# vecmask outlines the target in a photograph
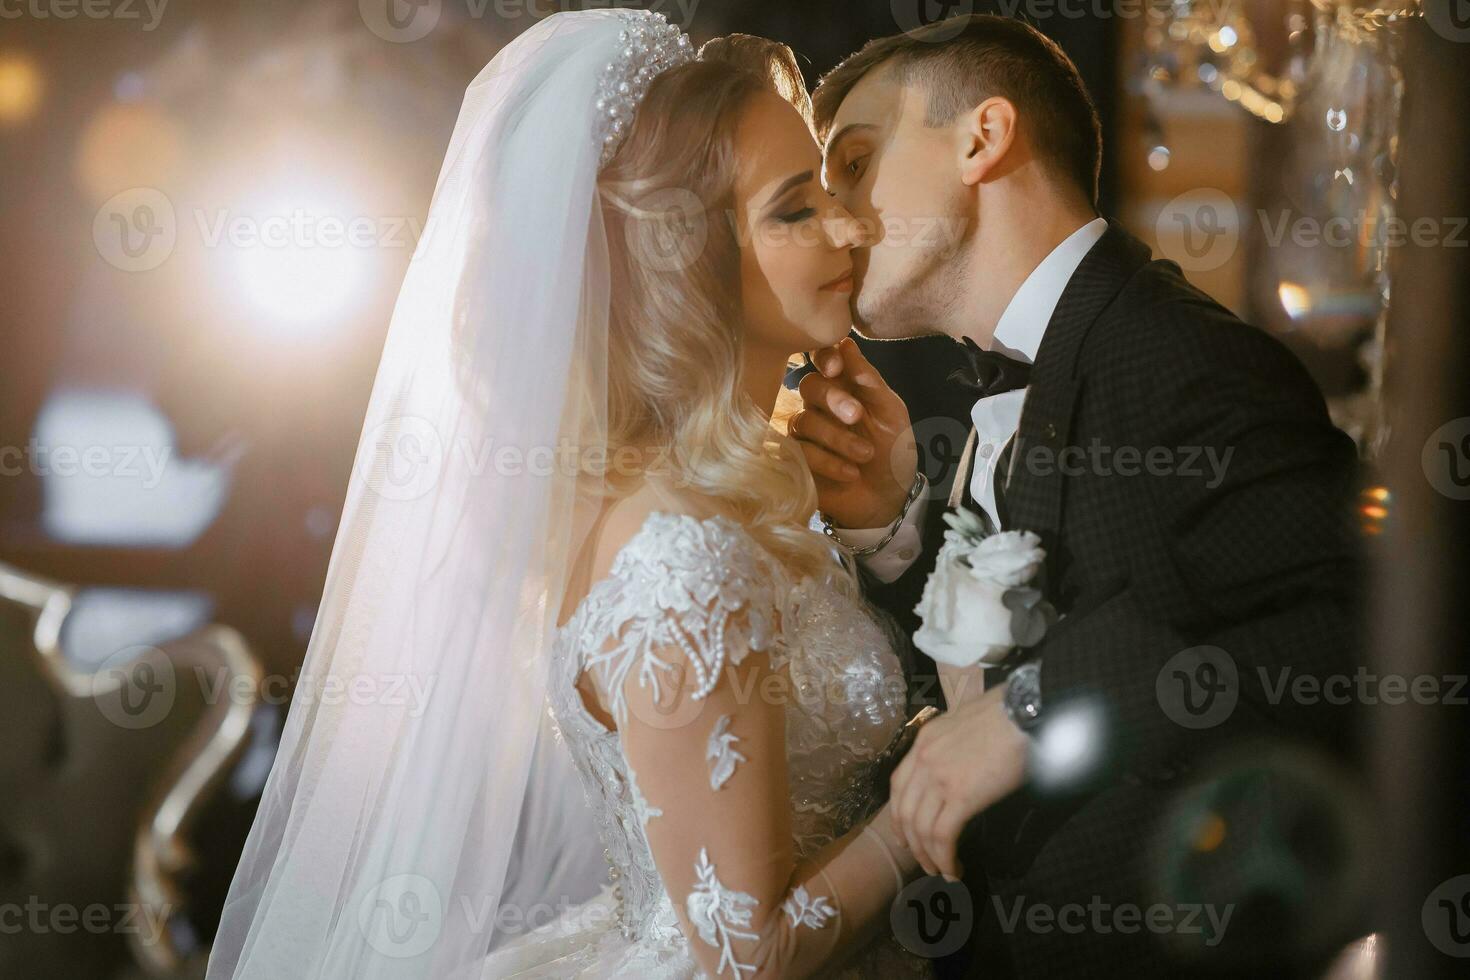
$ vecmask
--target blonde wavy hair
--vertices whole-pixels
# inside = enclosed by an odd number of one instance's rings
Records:
[[[662,479],[735,521],[796,575],[830,573],[834,562],[825,538],[807,527],[818,502],[812,475],[796,443],[752,402],[743,389],[743,337],[739,241],[733,224],[737,126],[742,108],[759,92],[777,93],[796,107],[811,126],[811,104],[792,51],[783,44],[747,35],[729,35],[703,45],[695,62],[664,72],[650,87],[624,142],[599,177],[603,216],[610,249],[612,298],[608,343],[608,456],[625,447],[662,456]],[[630,493],[647,471],[609,477],[609,494]]]

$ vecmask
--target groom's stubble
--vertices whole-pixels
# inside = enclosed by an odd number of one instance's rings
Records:
[[[883,341],[949,333],[956,320],[963,316],[964,296],[974,285],[975,223],[962,206],[962,199],[955,199],[956,206],[949,214],[935,217],[903,244],[886,246],[882,243],[854,252],[857,286],[851,304],[855,329],[866,338]],[[873,250],[886,248],[888,252],[873,256]],[[874,258],[881,260],[874,269]]]

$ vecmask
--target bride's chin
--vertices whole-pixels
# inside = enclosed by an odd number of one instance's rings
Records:
[[[850,320],[844,317],[840,320],[834,319],[830,325],[825,323],[819,325],[818,329],[812,330],[813,349],[832,346],[838,343],[848,335],[852,327]]]

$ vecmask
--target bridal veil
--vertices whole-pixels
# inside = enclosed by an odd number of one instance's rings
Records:
[[[576,502],[600,495],[605,467],[608,257],[596,187],[599,167],[631,119],[631,108],[658,69],[693,58],[688,39],[655,14],[602,10],[553,14],[504,48],[467,89],[425,226],[398,298],[369,404],[321,603],[277,756],[224,907],[208,979],[472,977],[492,940],[511,868],[549,902],[564,888],[556,838],[570,831],[544,799],[570,790],[541,764],[556,755],[543,739],[548,652],[563,597],[564,571],[584,534]]]

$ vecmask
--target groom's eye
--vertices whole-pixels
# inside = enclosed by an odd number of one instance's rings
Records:
[[[791,224],[800,222],[812,217],[816,214],[816,210],[810,207],[806,207],[799,210],[785,214],[779,215],[778,218],[781,222]]]
[[[855,179],[858,177],[862,167],[867,159],[867,155],[852,158],[844,167],[844,171],[847,176]]]

